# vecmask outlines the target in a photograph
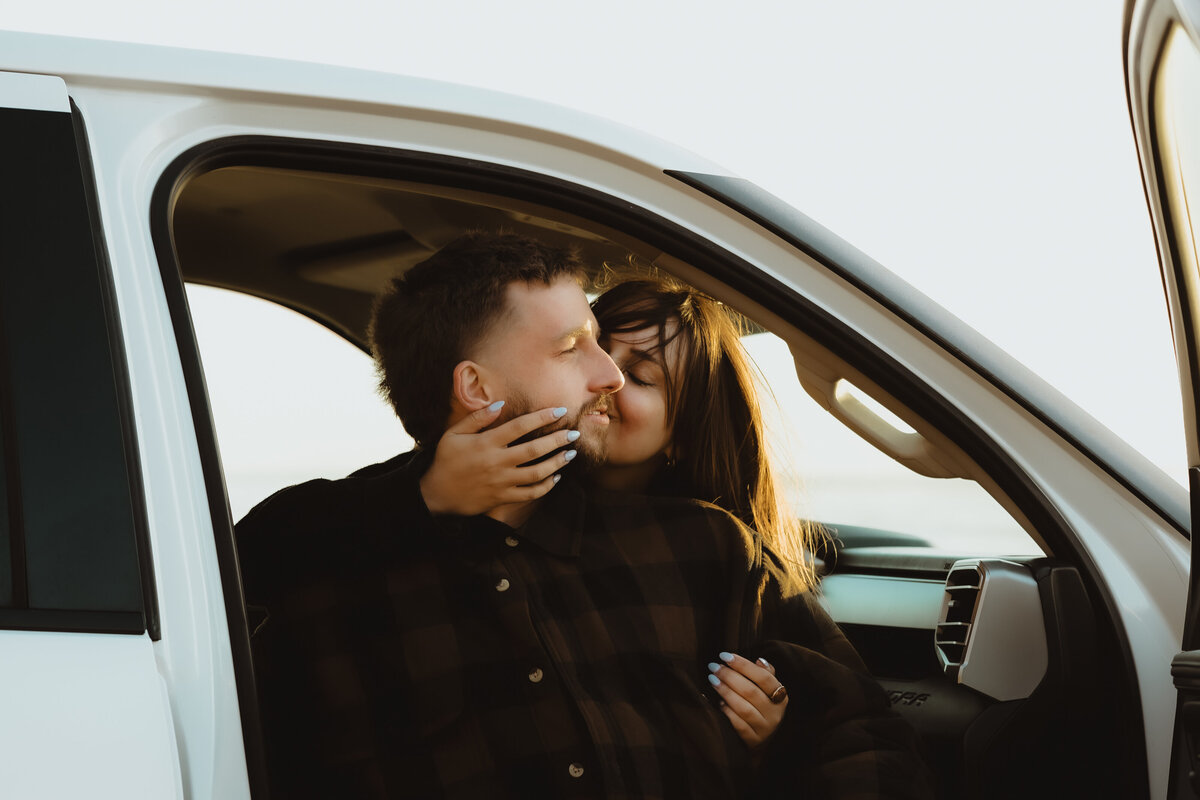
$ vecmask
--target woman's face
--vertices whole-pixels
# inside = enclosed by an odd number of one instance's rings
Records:
[[[666,387],[663,358],[673,367],[678,356],[679,339],[670,342],[665,353],[657,352],[659,340],[658,329],[653,327],[634,331],[603,335],[601,342],[625,377],[625,386],[613,395],[609,411],[610,423],[606,445],[607,453],[604,470],[611,478],[623,473],[629,478],[622,481],[623,488],[641,489],[663,462],[671,444],[671,431],[668,425]],[[669,339],[679,323],[668,321],[666,334]]]

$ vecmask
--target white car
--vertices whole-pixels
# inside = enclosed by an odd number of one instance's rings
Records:
[[[0,32],[0,688],[0,793],[9,798],[261,798],[267,796],[246,618],[235,556],[230,500],[248,492],[220,455],[208,389],[238,397],[233,406],[264,422],[273,414],[253,386],[205,386],[224,358],[197,343],[187,285],[222,287],[297,311],[362,349],[373,291],[466,228],[502,226],[555,242],[577,242],[594,265],[637,257],[704,289],[751,318],[795,365],[793,380],[828,413],[829,427],[913,478],[899,489],[857,472],[843,488],[861,519],[824,518],[841,542],[828,556],[822,597],[922,738],[944,796],[1187,797],[1200,734],[1200,648],[1197,625],[1187,492],[1027,370],[870,259],[787,205],[689,153],[597,119],[521,99],[420,80],[297,63]],[[1180,354],[1193,492],[1200,492],[1195,383],[1200,376],[1200,267],[1187,190],[1200,184],[1200,3],[1181,0],[1130,2],[1126,17],[1129,96]],[[780,388],[783,420],[800,414],[799,400]]]

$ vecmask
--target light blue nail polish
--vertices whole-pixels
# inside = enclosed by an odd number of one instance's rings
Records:
[[[714,674],[718,672],[722,667],[722,666],[711,661],[708,665],[708,669]]]
[[[563,417],[567,413],[567,409],[564,407],[560,407],[553,410],[553,414],[556,419]]]
[[[727,663],[731,663],[735,656],[728,652],[719,652],[719,658],[723,661]]]
[[[499,410],[504,406],[505,402],[504,400],[500,400],[495,402],[488,406],[488,410],[491,412],[495,412]]]
[[[568,450],[564,455],[564,460],[568,462],[575,458],[577,454],[577,450]]]
[[[715,687],[720,686],[721,682],[719,678],[715,675],[711,674],[707,676],[710,683]]]
[[[580,432],[576,430],[572,430],[567,433],[567,438],[568,442],[573,442],[579,439],[580,435]]]
[[[562,475],[556,474],[553,477],[553,484],[557,484],[560,480]]]

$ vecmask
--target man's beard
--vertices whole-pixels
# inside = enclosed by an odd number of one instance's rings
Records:
[[[599,408],[611,407],[611,395],[601,395],[585,404],[572,415],[569,410],[561,419],[533,431],[509,444],[519,444],[533,440],[554,431],[566,429],[580,431],[580,438],[572,443],[530,463],[536,463],[567,449],[576,449],[577,455],[570,463],[576,466],[574,471],[589,471],[603,464],[607,455],[607,427],[585,431],[579,427],[584,415]],[[522,393],[514,391],[509,394],[500,419],[494,425],[502,424],[512,419],[537,410],[527,396]]]

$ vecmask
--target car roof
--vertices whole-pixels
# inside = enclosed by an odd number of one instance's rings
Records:
[[[134,86],[140,84],[150,90],[185,93],[196,91],[265,94],[339,104],[374,106],[376,111],[412,109],[427,113],[461,115],[503,126],[518,126],[545,138],[548,134],[566,136],[663,169],[679,169],[727,175],[727,170],[689,151],[637,129],[598,116],[522,96],[436,80],[326,64],[231,53],[0,30],[0,70],[53,75],[63,78],[69,86],[93,84]]]

